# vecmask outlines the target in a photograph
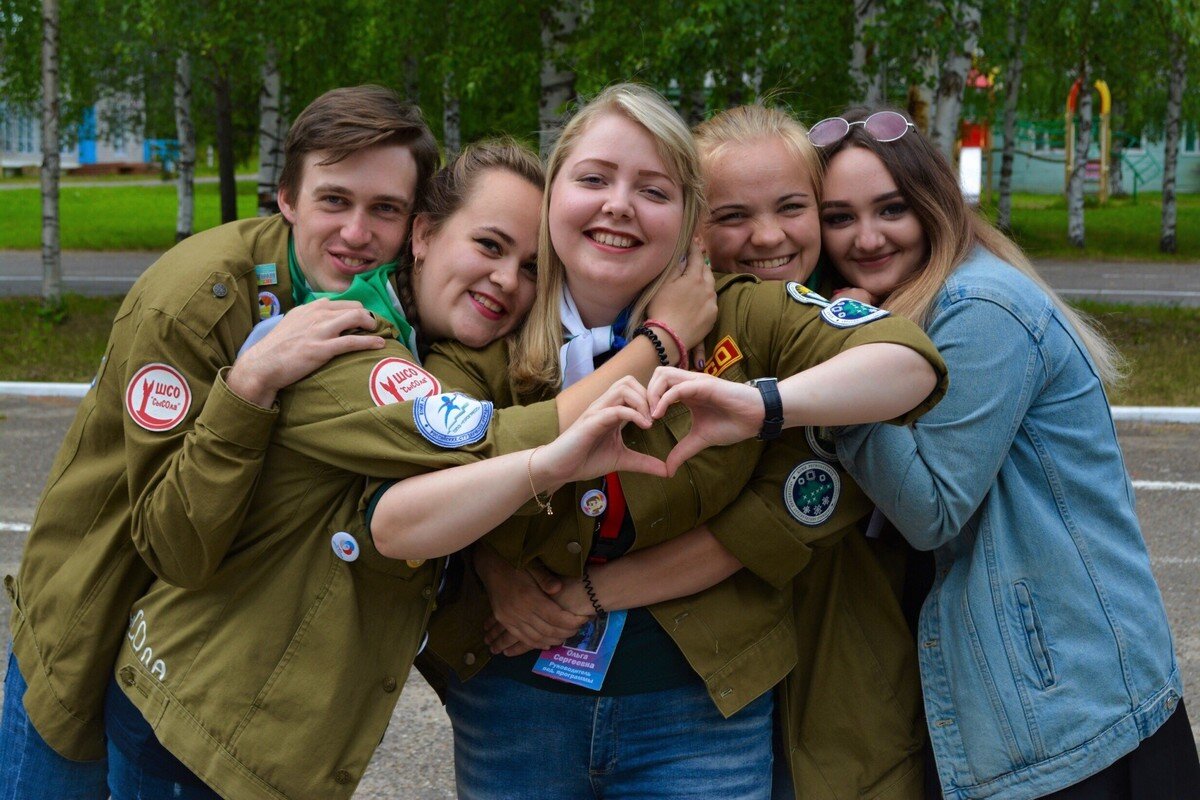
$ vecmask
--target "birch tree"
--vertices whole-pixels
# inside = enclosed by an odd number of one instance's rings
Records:
[[[41,57],[42,85],[41,120],[42,157],[41,174],[42,209],[42,263],[43,269],[42,296],[44,308],[56,310],[62,307],[62,277],[59,218],[60,139],[59,56],[59,0],[42,0],[42,34]]]
[[[1004,74],[1003,142],[999,186],[999,197],[997,217],[997,227],[1006,232],[1011,230],[1012,183],[1015,155],[1016,121],[1023,68],[1023,58],[1026,39],[1030,0],[1018,0],[1010,9],[1006,24],[1007,63]]]
[[[1092,75],[1086,50],[1080,60],[1077,77],[1080,87],[1077,104],[1077,118],[1074,145],[1074,164],[1068,183],[1067,199],[1068,215],[1068,239],[1071,244],[1082,249],[1085,245],[1084,199],[1087,162],[1091,144],[1092,122]]]
[[[564,121],[564,109],[575,97],[575,71],[567,62],[568,43],[578,27],[580,12],[578,0],[553,0],[552,4],[541,11],[542,61],[540,75],[539,116],[539,150],[544,159],[548,155],[557,139]]]
[[[177,139],[179,148],[176,165],[177,207],[175,241],[179,242],[193,234],[194,228],[194,211],[195,205],[194,176],[196,156],[196,132],[192,117],[192,93],[191,56],[186,52],[180,52],[175,59],[173,105]]]
[[[273,42],[266,42],[261,70],[261,85],[259,97],[259,118],[258,135],[259,163],[257,189],[257,212],[259,216],[268,216],[279,211],[276,199],[279,177],[283,167],[283,151],[287,128],[286,118],[282,112],[282,86],[277,45]]]
[[[958,0],[953,6],[953,27],[957,44],[949,49],[942,63],[935,98],[934,111],[930,128],[930,139],[950,163],[954,164],[954,150],[958,137],[966,79],[978,44],[982,15],[980,0]]]
[[[1187,74],[1187,60],[1188,54],[1184,36],[1177,25],[1173,25],[1169,33],[1169,70],[1167,100],[1164,127],[1165,141],[1162,186],[1162,212],[1159,248],[1163,253],[1175,253],[1177,249],[1176,232],[1177,213],[1176,180],[1181,123],[1182,104]]]
[[[885,76],[882,62],[877,49],[877,28],[879,24],[881,0],[853,0],[854,10],[854,35],[851,48],[850,76],[857,89],[861,101],[868,105],[878,105],[886,102],[887,97]]]

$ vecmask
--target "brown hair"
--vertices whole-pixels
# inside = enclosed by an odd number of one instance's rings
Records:
[[[482,140],[469,145],[449,164],[436,172],[429,181],[416,212],[428,221],[431,232],[435,232],[467,202],[483,174],[491,170],[506,170],[525,180],[541,192],[545,181],[545,174],[538,155],[514,138],[505,136]],[[402,251],[395,277],[396,288],[407,318],[413,326],[419,328],[419,313],[413,289],[414,260],[410,236]]]
[[[429,179],[438,166],[440,159],[437,144],[418,107],[401,101],[394,91],[376,84],[332,89],[313,100],[298,116],[289,130],[284,147],[284,165],[279,178],[279,189],[294,200],[300,191],[305,155],[319,150],[326,155],[319,165],[335,164],[357,152],[380,145],[400,145],[409,149],[417,166],[416,199],[419,205]]]
[[[525,395],[561,386],[559,354],[563,336],[559,304],[564,285],[565,267],[552,245],[548,224],[552,183],[578,141],[592,121],[605,114],[621,114],[643,127],[654,140],[657,152],[669,172],[679,185],[683,202],[680,235],[673,253],[658,277],[645,287],[634,302],[627,328],[631,331],[641,324],[647,305],[668,278],[668,266],[677,262],[687,252],[703,203],[702,185],[696,148],[690,131],[671,105],[655,90],[639,84],[619,83],[608,87],[578,111],[565,127],[549,157],[539,240],[537,293],[527,323],[517,337],[510,360],[510,373],[516,389]]]
[[[1092,357],[1103,380],[1111,385],[1122,380],[1123,359],[1090,318],[1068,305],[1044,282],[1020,247],[966,205],[955,173],[943,155],[915,128],[893,142],[879,142],[867,133],[863,125],[854,125],[841,141],[822,149],[826,165],[842,150],[852,147],[866,149],[879,158],[916,215],[926,236],[929,251],[927,263],[895,288],[881,305],[926,327],[934,299],[952,272],[967,259],[975,247],[982,246],[1030,278],[1045,292],[1077,333]],[[849,122],[861,121],[878,110],[900,111],[890,108],[852,107],[840,115]]]

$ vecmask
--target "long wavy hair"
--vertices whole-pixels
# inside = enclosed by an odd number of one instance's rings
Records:
[[[526,324],[517,337],[510,361],[511,376],[518,391],[525,395],[556,389],[561,385],[559,353],[563,340],[560,300],[564,284],[566,267],[553,248],[548,225],[554,180],[580,138],[594,120],[606,114],[621,114],[643,127],[654,140],[658,155],[681,190],[683,206],[680,234],[672,255],[659,276],[640,292],[632,307],[628,330],[637,327],[643,319],[646,307],[668,277],[668,265],[676,264],[687,251],[701,210],[703,194],[696,148],[687,126],[666,100],[653,89],[639,84],[623,83],[610,86],[581,108],[565,127],[548,160],[539,242],[537,289],[534,304]]]
[[[1045,292],[1079,336],[1092,358],[1103,381],[1112,386],[1124,378],[1124,360],[1091,318],[1067,305],[1041,277],[1020,247],[966,205],[957,176],[943,155],[915,128],[893,142],[879,142],[865,132],[864,127],[856,124],[840,142],[822,149],[826,165],[841,151],[853,147],[865,148],[880,159],[919,220],[928,242],[928,262],[895,288],[881,305],[926,327],[935,297],[952,272],[965,261],[976,246],[982,246],[1027,276]],[[879,110],[899,111],[893,108],[852,107],[840,115],[849,122],[859,121]]]

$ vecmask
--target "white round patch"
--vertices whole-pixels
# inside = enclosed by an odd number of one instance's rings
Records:
[[[821,458],[834,463],[838,462],[833,438],[828,432],[828,428],[808,425],[805,429],[805,437],[808,444],[813,453]]]
[[[783,498],[789,514],[801,524],[815,526],[822,524],[833,514],[840,496],[840,478],[834,469],[822,461],[811,460],[798,464],[791,472],[783,485]]]
[[[786,284],[786,290],[789,296],[795,301],[799,303],[813,305],[822,308],[829,306],[830,302],[821,295],[809,289],[800,283],[792,281]]]
[[[413,406],[414,421],[418,430],[428,441],[445,448],[454,448],[480,441],[485,435],[493,413],[492,402],[482,402],[460,393],[446,393],[415,399]]]
[[[125,396],[126,410],[135,423],[147,430],[157,432],[167,431],[177,426],[186,416],[191,406],[191,392],[186,380],[178,370],[167,364],[153,363],[144,366],[136,372],[128,384]]]
[[[595,488],[584,493],[581,498],[580,505],[584,514],[590,517],[597,517],[604,513],[607,506],[607,498],[603,491]]]
[[[440,392],[441,388],[439,383],[433,375],[412,362],[396,357],[389,357],[382,360],[376,364],[371,373],[369,383],[371,396],[377,407],[434,395]]]
[[[334,534],[331,540],[332,547],[337,557],[346,562],[353,562],[360,556],[360,549],[356,540],[350,533],[342,531]]]

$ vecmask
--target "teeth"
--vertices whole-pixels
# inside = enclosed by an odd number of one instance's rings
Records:
[[[595,242],[609,246],[625,248],[633,247],[638,241],[631,237],[605,232],[593,232],[591,236]]]
[[[751,268],[768,270],[777,268],[786,264],[792,259],[792,255],[787,255],[769,259],[747,260],[746,262]]]
[[[493,301],[489,298],[483,295],[472,292],[469,292],[470,296],[481,305],[494,313],[504,313],[504,307]]]
[[[341,257],[342,262],[348,266],[354,268],[359,267],[367,263],[367,259],[346,257]]]

